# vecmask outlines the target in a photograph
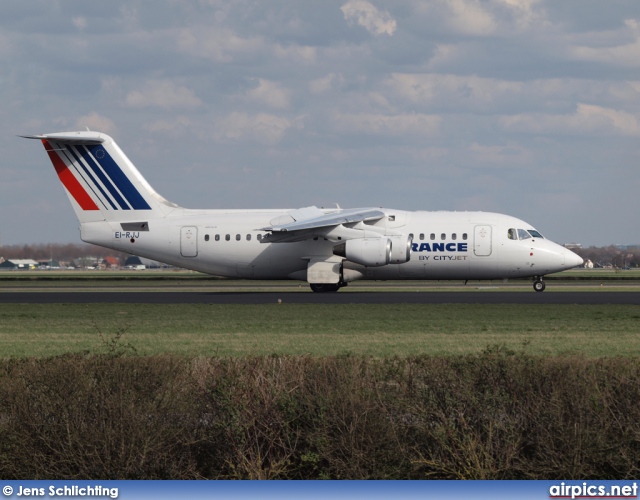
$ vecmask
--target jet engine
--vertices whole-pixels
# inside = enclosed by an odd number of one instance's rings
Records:
[[[346,242],[334,247],[333,254],[344,257],[348,260],[355,263],[370,267],[377,267],[386,265],[390,263],[392,247],[392,242],[386,237],[377,237],[373,238],[362,238],[347,240]]]
[[[392,264],[401,264],[409,261],[412,248],[412,236],[404,235],[400,235],[396,236],[387,236],[392,243],[392,246],[390,262]]]

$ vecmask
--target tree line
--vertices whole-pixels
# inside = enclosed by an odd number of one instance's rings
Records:
[[[85,258],[90,256],[99,259],[103,259],[108,256],[114,256],[120,259],[120,262],[124,262],[129,254],[98,246],[84,243],[80,244],[71,243],[63,244],[55,244],[57,243],[45,244],[40,244],[10,245],[0,246],[0,256],[6,260],[15,259],[32,259],[38,261],[42,261],[51,259],[64,262],[69,262]]]
[[[611,265],[616,268],[632,267],[633,268],[640,267],[640,247],[630,247],[623,249],[614,245],[603,247],[597,247],[593,246],[586,248],[571,249],[577,254],[585,260],[590,260],[596,267],[600,266]]]

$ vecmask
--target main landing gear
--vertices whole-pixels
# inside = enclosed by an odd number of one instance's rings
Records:
[[[341,284],[324,284],[312,283],[311,282],[310,287],[313,292],[321,293],[332,292],[337,292],[341,286]]]
[[[543,280],[543,276],[537,276],[535,277],[534,278],[533,287],[536,292],[542,292],[545,290],[546,286]]]

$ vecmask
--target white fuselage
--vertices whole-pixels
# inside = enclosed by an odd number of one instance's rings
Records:
[[[308,262],[314,258],[322,259],[333,255],[333,248],[339,243],[320,236],[305,241],[268,243],[262,241],[268,232],[259,229],[270,225],[277,218],[287,214],[289,210],[243,211],[191,210],[178,208],[166,217],[139,221],[143,230],[136,230],[136,223],[127,223],[126,230],[120,222],[86,222],[81,225],[82,240],[181,267],[219,276],[235,278],[272,279],[305,279]],[[454,279],[497,279],[541,276],[581,265],[582,259],[564,247],[542,237],[509,238],[510,230],[532,230],[531,226],[522,220],[502,214],[479,212],[411,212],[389,209],[381,209],[387,216],[368,225],[379,234],[407,234],[413,236],[412,253],[408,262],[377,267],[368,267],[343,260],[345,281],[356,279],[388,280],[397,279],[435,280]]]

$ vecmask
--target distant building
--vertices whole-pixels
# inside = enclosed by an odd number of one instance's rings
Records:
[[[1,263],[0,264],[0,269],[9,269],[26,270],[33,269],[37,268],[38,264],[35,260],[29,259],[8,259]]]
[[[563,246],[568,249],[582,249],[582,244],[578,243],[567,243],[563,245]]]
[[[170,267],[165,264],[160,262],[145,258],[137,256],[131,256],[127,257],[123,267],[130,269],[144,269],[142,268],[150,269],[154,269]]]
[[[97,257],[89,256],[85,257],[81,257],[73,260],[70,266],[76,268],[93,269],[99,267],[100,259]]]
[[[112,268],[114,269],[119,267],[119,260],[117,257],[111,256],[106,256],[102,261],[102,266],[106,267],[107,268]]]
[[[47,259],[49,260],[40,260],[37,262],[38,268],[43,269],[57,269],[61,267],[60,262],[56,260],[52,259]]]

